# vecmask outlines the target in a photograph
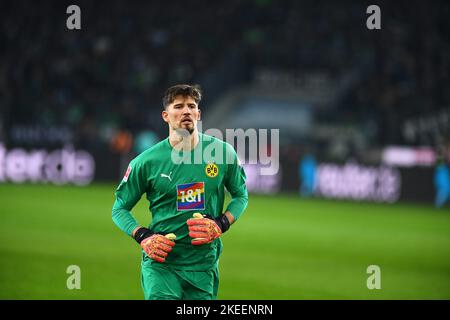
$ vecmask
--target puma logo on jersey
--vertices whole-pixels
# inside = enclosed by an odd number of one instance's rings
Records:
[[[171,177],[170,177],[172,173],[171,171],[169,174],[170,175],[167,175],[163,173],[161,173],[161,177],[163,177],[167,178],[171,181],[172,181]]]

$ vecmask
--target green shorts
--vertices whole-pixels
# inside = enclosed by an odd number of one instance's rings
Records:
[[[142,262],[141,269],[141,282],[144,293],[145,300],[216,300],[219,283],[219,274],[217,266],[208,271],[189,271],[173,269],[163,264],[149,263]]]

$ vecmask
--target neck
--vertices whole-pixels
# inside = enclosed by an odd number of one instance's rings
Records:
[[[193,132],[190,134],[186,136],[181,135],[180,133],[172,129],[170,129],[169,134],[169,142],[172,147],[178,150],[182,150],[189,151],[193,150],[197,144],[199,140],[199,136],[197,128],[195,128]]]

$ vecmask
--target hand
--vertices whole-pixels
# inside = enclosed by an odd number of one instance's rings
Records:
[[[209,218],[209,216],[205,217],[198,213],[194,213],[194,217],[186,221],[189,227],[189,236],[194,239],[190,242],[194,245],[201,245],[213,242],[213,241],[221,236],[222,232],[221,228],[218,225],[215,220]]]
[[[147,255],[152,259],[158,262],[163,263],[168,254],[172,251],[172,249],[175,244],[175,242],[171,240],[167,237],[160,234],[154,234],[149,237],[144,239],[140,244],[143,249]]]

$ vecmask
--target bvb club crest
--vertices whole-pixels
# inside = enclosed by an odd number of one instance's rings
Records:
[[[212,163],[206,165],[205,172],[208,177],[213,178],[217,176],[219,172],[219,170],[216,164]]]

